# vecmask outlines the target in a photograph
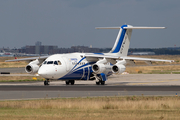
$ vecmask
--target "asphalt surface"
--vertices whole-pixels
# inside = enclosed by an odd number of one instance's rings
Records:
[[[25,68],[24,67],[20,67],[18,68],[0,68],[0,73],[3,72],[9,72],[14,74],[17,73],[26,73],[25,70]]]
[[[98,85],[86,86],[88,85],[83,86],[75,85],[69,85],[67,86],[0,86],[0,91],[180,91],[180,86],[109,86],[103,85],[105,86],[100,85],[96,86]]]
[[[180,94],[180,86],[134,86],[114,85],[103,85],[105,86],[99,85],[90,84],[86,85],[84,84],[76,85],[67,85],[69,86],[63,85],[58,86],[54,85],[49,86],[37,85],[31,85],[33,83],[28,83],[29,85],[14,85],[14,86],[6,84],[7,85],[0,85],[0,100],[19,100],[38,99],[43,99],[62,98],[82,97],[93,97],[112,96],[161,96],[176,96]],[[36,83],[34,81],[33,84]]]
[[[96,86],[95,81],[77,81],[76,80],[75,85],[65,85],[65,81],[52,81],[49,86],[44,86],[43,82],[34,81],[32,82],[8,82],[4,83],[4,82],[0,83],[0,100],[17,100],[38,99],[44,99],[59,98],[80,97],[89,97],[110,96],[164,96],[175,96],[180,94],[180,75],[176,74],[129,74],[127,75],[114,75],[110,77],[109,78],[105,85],[97,85]],[[24,74],[14,74],[14,76],[24,76]],[[13,73],[9,75],[13,77]]]

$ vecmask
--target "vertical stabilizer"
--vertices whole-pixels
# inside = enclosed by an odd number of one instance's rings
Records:
[[[121,26],[117,37],[114,45],[111,51],[109,52],[111,53],[115,53],[122,56],[127,56],[128,51],[130,43],[131,33],[132,35],[132,29],[124,29],[124,27],[133,27],[129,25],[124,25],[122,26]]]
[[[129,25],[123,25],[120,27],[105,27],[95,28],[98,29],[120,29],[114,45],[110,52],[108,53],[113,53],[115,55],[123,56],[127,56],[130,43],[131,36],[132,32],[132,29],[165,29],[165,27],[136,27]]]

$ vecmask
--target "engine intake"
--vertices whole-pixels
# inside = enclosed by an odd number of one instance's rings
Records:
[[[94,73],[98,74],[103,73],[106,69],[105,65],[103,64],[94,64],[93,66],[92,64],[92,69]]]
[[[126,67],[124,65],[120,64],[121,65],[113,65],[112,69],[113,73],[123,73],[125,71]]]
[[[25,71],[30,74],[34,74],[38,72],[39,68],[39,66],[35,64],[29,64],[25,67]]]

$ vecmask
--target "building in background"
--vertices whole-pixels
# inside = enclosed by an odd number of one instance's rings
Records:
[[[64,53],[68,53],[77,52],[88,53],[90,52],[97,53],[101,52],[99,48],[92,48],[92,46],[88,47],[89,46],[73,46],[70,48],[58,48],[58,46],[48,45],[42,45],[42,42],[37,41],[34,46],[26,45],[27,46],[20,48],[22,49],[18,49],[20,53],[31,54],[41,55],[44,54],[49,54]]]
[[[48,55],[62,53],[71,53],[75,52],[86,53],[107,53],[113,48],[93,48],[91,44],[88,48],[88,46],[73,46],[70,48],[58,48],[58,46],[50,45],[42,45],[42,42],[38,41],[34,44],[36,45],[27,45],[21,48],[20,49],[16,48],[11,49],[7,47],[8,48],[0,48],[0,56],[33,56]],[[129,51],[128,55],[180,55],[180,47],[169,47],[165,48],[130,48]]]

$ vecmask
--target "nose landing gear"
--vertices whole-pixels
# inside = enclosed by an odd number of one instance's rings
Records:
[[[101,85],[99,84],[104,85],[105,85],[105,80],[104,82],[102,76],[98,76],[100,77],[96,77],[96,85]]]
[[[44,81],[44,85],[49,85],[50,82],[49,79],[47,79]]]
[[[96,85],[101,85],[99,84],[104,85],[105,85],[105,81],[99,80],[101,81],[96,81]]]

